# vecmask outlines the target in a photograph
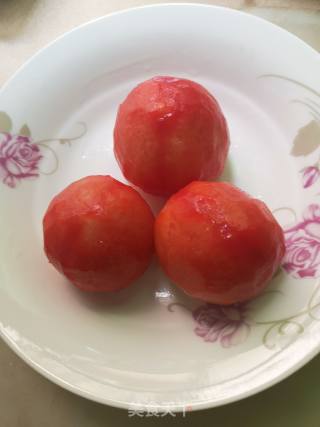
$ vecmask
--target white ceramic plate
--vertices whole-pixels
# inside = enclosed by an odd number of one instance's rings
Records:
[[[320,64],[318,54],[300,40],[279,28],[258,18],[232,10],[208,6],[172,4],[134,9],[105,17],[78,28],[59,39],[35,56],[7,84],[0,94],[0,208],[0,325],[2,337],[28,363],[51,380],[76,393],[97,401],[120,407],[188,410],[211,407],[236,400],[261,390],[287,376],[315,355],[320,347],[320,170]],[[137,83],[152,76],[162,74],[191,78],[205,85],[218,99],[229,123],[231,138],[231,149],[224,177],[267,203],[285,229],[287,252],[283,267],[263,296],[247,304],[226,308],[203,304],[187,297],[170,284],[155,262],[142,279],[128,291],[113,297],[85,295],[66,282],[48,263],[43,253],[41,220],[50,199],[70,182],[89,174],[110,174],[123,181],[113,155],[112,134],[117,106]],[[148,197],[156,212],[163,201]]]

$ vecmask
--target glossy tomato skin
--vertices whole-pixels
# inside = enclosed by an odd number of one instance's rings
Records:
[[[204,87],[190,80],[170,77],[156,77],[142,83],[132,90],[119,108],[114,131],[114,152],[124,175],[127,179],[148,193],[161,196],[169,196],[194,180],[206,180],[218,178],[223,170],[229,146],[229,138],[227,124],[219,105],[215,99]]]
[[[89,176],[73,183],[56,196],[50,203],[43,220],[44,246],[45,252],[49,260],[55,268],[63,274],[75,285],[85,291],[115,291],[126,287],[136,279],[141,276],[148,266],[153,252],[153,235],[154,217],[148,205],[134,189],[121,183],[109,176]]]
[[[249,300],[262,292],[278,268],[285,252],[284,236],[282,230],[264,203],[249,196],[231,184],[215,182],[192,182],[169,199],[157,218],[155,226],[155,240],[156,250],[161,264],[170,278],[189,295],[211,303],[227,305]]]

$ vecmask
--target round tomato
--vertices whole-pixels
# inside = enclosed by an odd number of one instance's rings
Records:
[[[73,183],[66,188],[51,201],[43,220],[44,246],[47,257],[54,267],[63,274],[76,286],[87,291],[114,291],[126,287],[137,278],[142,275],[148,266],[153,252],[153,233],[154,217],[149,207],[135,189],[123,184],[109,176],[89,176]]]
[[[168,196],[195,180],[206,180],[218,178],[224,167],[229,145],[228,131],[226,121],[217,101],[203,86],[187,79],[168,77],[156,77],[142,83],[132,90],[119,108],[114,131],[114,149],[116,157],[124,175],[127,179],[148,193],[163,196]]]
[[[189,295],[214,304],[232,304],[251,299],[262,292],[278,268],[285,252],[284,236],[282,230],[269,210],[264,203],[251,197],[229,183],[193,182],[181,190],[169,199],[156,220],[155,231],[156,250],[162,266],[170,278]]]

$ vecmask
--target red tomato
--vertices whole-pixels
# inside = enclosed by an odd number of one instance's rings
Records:
[[[171,279],[188,294],[205,301],[217,304],[233,304],[250,299],[261,293],[278,268],[285,252],[284,236],[282,230],[269,210],[263,202],[252,198],[229,183],[193,182],[170,198],[156,220],[155,231],[156,250],[163,268]]]
[[[127,179],[148,193],[163,196],[170,195],[194,180],[206,180],[218,178],[224,167],[229,145],[228,131],[226,121],[216,100],[205,88],[198,84],[189,80],[170,77],[156,77],[142,83],[132,90],[119,108],[114,131],[114,149],[116,157],[124,175]]]
[[[153,231],[154,217],[149,207],[135,189],[123,184],[109,176],[89,176],[71,184],[52,200],[43,219],[44,246],[47,257],[56,269],[62,273],[76,286],[87,291],[113,291],[126,287],[146,270],[152,257],[153,249]]]

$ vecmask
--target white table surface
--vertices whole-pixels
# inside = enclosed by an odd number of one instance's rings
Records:
[[[255,396],[233,404],[218,408],[189,414],[184,418],[180,415],[174,416],[141,418],[137,416],[129,417],[126,411],[103,406],[71,394],[41,377],[16,356],[4,343],[0,340],[0,427],[66,427],[155,426],[166,425],[227,427],[231,426],[262,427],[320,427],[320,355],[298,372],[283,382]],[[0,0],[0,87],[29,57],[58,36],[80,24],[113,11],[144,4],[160,3],[160,1],[132,0]],[[320,52],[320,0],[225,0],[223,1],[202,1],[201,3],[217,4],[236,8],[258,15],[279,25],[297,35]]]

